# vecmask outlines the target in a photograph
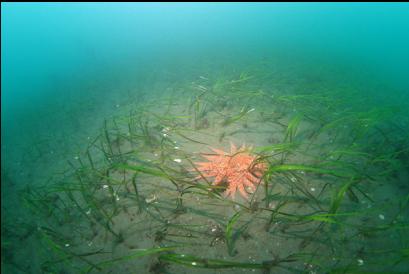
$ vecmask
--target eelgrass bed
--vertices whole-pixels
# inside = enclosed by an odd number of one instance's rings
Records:
[[[244,73],[231,72],[197,77],[161,97],[121,106],[115,116],[104,121],[99,134],[90,139],[87,148],[75,158],[67,160],[67,170],[40,187],[28,186],[20,192],[21,201],[31,212],[35,220],[18,224],[2,223],[2,250],[8,254],[27,238],[36,243],[39,273],[331,273],[402,272],[409,269],[408,205],[409,135],[408,103],[386,105],[346,89],[272,89],[280,80],[264,70],[251,68]],[[235,199],[224,195],[228,182],[213,185],[212,179],[201,175],[195,163],[204,161],[203,153],[211,153],[210,147],[228,151],[231,143],[246,145],[248,152],[267,165],[256,189],[245,199],[236,193]],[[18,261],[17,257],[3,255],[1,264],[11,271],[24,272],[36,271],[30,263]]]

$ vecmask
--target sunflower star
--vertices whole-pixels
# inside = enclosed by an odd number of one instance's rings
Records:
[[[201,155],[209,161],[207,162],[196,162],[197,170],[202,174],[196,178],[206,177],[204,178],[214,177],[213,185],[218,185],[226,181],[228,186],[225,192],[226,198],[230,195],[233,199],[237,189],[246,200],[248,197],[245,187],[249,188],[254,192],[256,188],[255,185],[257,185],[261,182],[261,178],[267,167],[266,163],[257,162],[258,157],[252,155],[247,152],[245,145],[238,149],[232,142],[231,144],[230,154],[218,149],[210,148],[217,154],[203,154]]]

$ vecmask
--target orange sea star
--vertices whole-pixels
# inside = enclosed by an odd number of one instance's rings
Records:
[[[255,161],[259,158],[246,152],[246,147],[242,146],[239,150],[232,142],[230,154],[218,149],[210,148],[217,154],[203,154],[203,158],[207,158],[208,162],[196,162],[197,169],[202,174],[196,178],[206,177],[204,178],[214,177],[213,185],[218,185],[225,181],[228,185],[225,194],[226,197],[230,195],[233,199],[237,189],[243,197],[247,199],[248,197],[247,193],[245,189],[246,187],[250,189],[254,192],[256,188],[255,186],[261,182],[261,178],[267,167],[265,163]]]

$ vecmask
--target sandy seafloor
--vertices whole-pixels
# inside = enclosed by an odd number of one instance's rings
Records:
[[[198,61],[194,64],[168,64],[158,68],[148,68],[142,77],[131,71],[118,76],[116,80],[87,79],[69,87],[41,108],[16,119],[2,143],[2,273],[9,273],[135,273],[267,273],[311,273],[406,272],[409,268],[408,258],[409,238],[408,224],[409,164],[408,139],[409,127],[407,113],[409,99],[407,94],[370,75],[357,76],[350,69],[331,64],[314,65],[267,58],[257,62]],[[302,170],[273,174],[269,180],[269,201],[266,202],[265,184],[260,184],[255,194],[250,195],[251,203],[237,195],[235,200],[206,194],[206,189],[191,188],[195,175],[190,162],[204,161],[199,153],[210,153],[209,146],[229,151],[231,144],[252,146],[254,153],[264,153],[271,165],[290,164],[318,166],[324,162],[332,162],[324,168],[347,172],[353,170],[358,189],[353,189],[342,194],[341,203],[334,214],[326,216],[339,190],[348,183],[348,179]],[[136,177],[139,196],[135,195],[132,179],[135,172],[114,167],[120,163],[130,166],[160,167],[179,180],[173,183],[168,179],[140,171]],[[277,146],[274,150],[261,152],[256,149],[283,143],[289,126],[300,113],[300,120],[291,142],[298,145],[295,150],[282,154]],[[217,263],[212,260],[255,264],[253,268],[243,267],[212,269]],[[233,221],[231,253],[228,249],[227,226],[233,215],[239,217]],[[136,256],[141,249],[166,248],[173,249],[144,256]],[[182,259],[177,263],[168,261],[159,256],[176,254]],[[227,119],[237,117],[239,113],[247,113],[229,125],[222,124]],[[71,188],[77,206],[61,188]],[[259,269],[260,263],[271,262],[271,268]],[[149,140],[143,139],[143,126],[148,128]],[[105,119],[110,143],[108,147],[104,127]],[[119,239],[104,227],[108,223]],[[362,129],[363,134],[353,140],[354,134]],[[319,127],[328,129],[319,134],[314,133]],[[76,95],[78,88],[84,90],[83,96]],[[90,166],[87,147],[95,169]],[[319,213],[314,220],[304,217]],[[101,153],[101,146],[107,151],[108,157]],[[198,257],[190,261],[182,260],[190,256]],[[95,213],[95,205],[103,209]],[[178,197],[183,203],[177,208]]]

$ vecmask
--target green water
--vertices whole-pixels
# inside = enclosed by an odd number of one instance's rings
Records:
[[[22,4],[2,3],[2,38],[1,215],[2,273],[407,273],[409,266],[409,76],[409,4],[287,4],[250,3],[222,4]],[[228,196],[226,191],[235,181],[244,184]],[[253,158],[241,168],[236,159]],[[215,160],[209,171],[199,167]],[[232,144],[243,150],[230,151]],[[224,152],[217,156],[212,148]],[[225,174],[216,178],[210,174]]]

